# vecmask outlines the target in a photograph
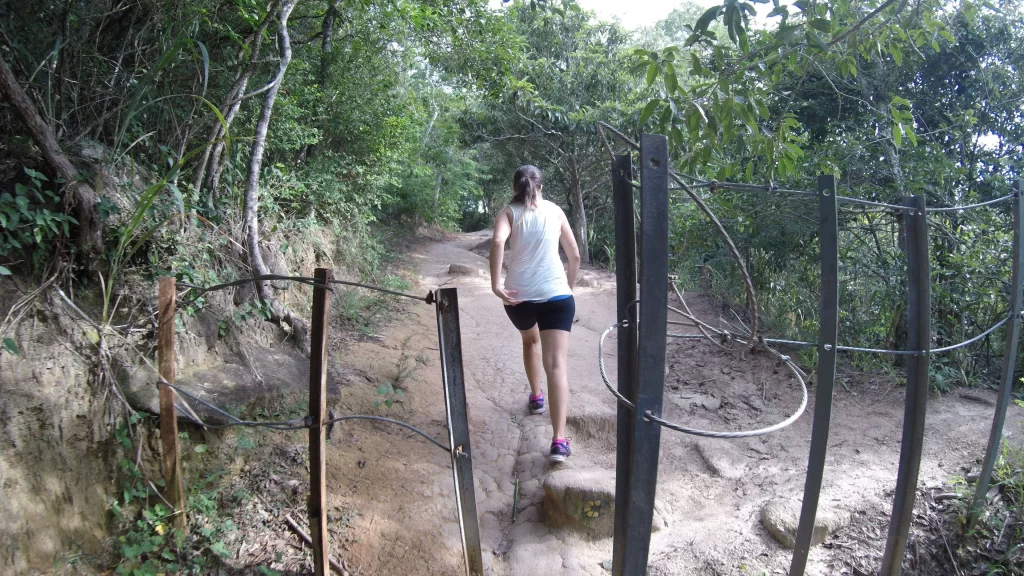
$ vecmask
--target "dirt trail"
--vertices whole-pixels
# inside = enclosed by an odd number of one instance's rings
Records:
[[[450,263],[487,270],[487,259],[471,250],[489,237],[483,231],[424,246],[412,255],[424,288],[458,286],[477,500],[487,574],[501,575],[606,575],[602,563],[611,559],[611,539],[596,539],[545,524],[543,481],[553,469],[545,458],[550,438],[550,417],[527,414],[528,386],[522,369],[519,339],[484,275],[448,275]],[[771,574],[787,572],[791,553],[776,543],[760,525],[761,505],[775,497],[799,498],[803,487],[813,408],[813,392],[806,414],[790,427],[771,436],[735,441],[706,441],[668,431],[663,432],[658,495],[667,526],[652,537],[651,574]],[[447,455],[407,433],[363,424],[346,424],[334,432],[328,460],[331,509],[359,512],[336,536],[347,564],[364,574],[462,574],[461,552]],[[853,523],[827,543],[812,550],[808,574],[850,574],[852,566],[865,567],[877,561],[894,487],[901,431],[903,389],[891,386],[891,378],[844,374],[854,393],[837,388],[822,502],[852,515]],[[745,358],[697,340],[670,341],[665,415],[690,425],[729,430],[759,427],[781,420],[799,403],[799,389],[786,372],[765,356]],[[341,412],[366,412],[377,397],[376,388],[410,366],[418,368],[400,380],[407,395],[403,409],[390,412],[443,439],[445,435],[433,308],[414,304],[386,335],[350,346],[338,363],[350,367],[333,377],[343,381]],[[599,273],[596,287],[577,289],[577,311],[569,357],[570,391],[569,432],[575,454],[560,468],[614,476],[614,401],[600,380],[596,354],[599,334],[616,319],[614,277]],[[992,413],[992,393],[972,390],[973,402],[952,396],[930,400],[920,486],[923,491],[965,471],[982,456]],[[1024,411],[1014,405],[1007,419],[1006,437],[1018,444],[1024,434]],[[689,303],[698,316],[717,323],[720,311],[699,296]],[[514,479],[520,480],[519,512],[512,523]],[[615,375],[614,340],[608,341],[608,372]]]

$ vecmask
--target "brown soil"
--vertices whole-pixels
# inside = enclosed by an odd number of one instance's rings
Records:
[[[448,276],[448,264],[458,263],[486,269],[486,258],[471,250],[486,239],[486,231],[424,245],[410,256],[423,288],[459,287],[463,350],[469,400],[476,496],[488,575],[608,574],[601,564],[611,558],[611,539],[596,540],[545,525],[542,484],[550,468],[544,456],[550,437],[549,417],[528,415],[518,336],[490,291],[487,276]],[[663,431],[657,498],[667,504],[668,526],[652,537],[651,574],[786,574],[792,553],[778,545],[759,524],[759,509],[769,498],[802,496],[814,403],[813,389],[806,413],[790,427],[768,436],[739,440],[702,440],[701,453],[729,453],[731,473],[713,472],[696,448],[698,438]],[[333,553],[352,574],[464,574],[448,455],[404,429],[353,421],[334,429],[327,457]],[[853,569],[876,570],[895,483],[900,445],[903,393],[893,377],[839,369],[849,391],[837,385],[822,501],[853,516],[852,524],[812,551],[807,574],[854,574]],[[671,340],[665,396],[665,417],[690,426],[732,431],[765,426],[786,418],[799,404],[800,389],[787,370],[768,357],[725,351],[705,341]],[[341,392],[332,405],[337,413],[374,413],[378,385],[396,381],[406,395],[403,403],[377,412],[409,422],[445,442],[445,420],[433,307],[414,303],[403,305],[391,327],[378,337],[331,342],[333,373]],[[600,333],[615,320],[615,283],[612,275],[598,273],[596,287],[577,289],[577,315],[569,361],[571,390],[570,425],[574,454],[562,467],[614,474],[615,403],[598,376],[597,344]],[[305,526],[305,435],[269,436],[264,462],[250,462],[242,476],[259,492],[264,525],[277,535],[266,546],[239,554],[243,564],[284,554],[273,568],[299,568],[309,557],[296,549],[280,518],[286,512]],[[952,476],[965,474],[983,454],[992,415],[992,392],[975,390],[970,400],[954,395],[930,398],[920,484],[922,499]],[[1005,425],[1008,440],[1019,444],[1024,433],[1024,410],[1012,405]],[[700,296],[688,300],[695,313],[710,322],[719,323],[719,308]],[[615,375],[614,340],[607,347],[608,373]],[[519,510],[512,523],[514,485],[520,480]]]

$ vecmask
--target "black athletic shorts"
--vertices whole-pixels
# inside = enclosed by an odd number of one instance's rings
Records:
[[[520,330],[527,330],[538,324],[540,330],[562,330],[570,332],[575,318],[575,301],[572,295],[565,298],[543,302],[522,302],[513,306],[505,305],[505,311],[516,328]]]

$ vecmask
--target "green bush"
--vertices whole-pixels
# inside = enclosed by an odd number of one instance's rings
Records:
[[[76,219],[64,213],[60,207],[60,197],[48,186],[49,178],[36,171],[24,166],[24,172],[28,178],[28,184],[16,183],[14,196],[7,192],[0,194],[0,258],[13,262],[26,258],[33,272],[53,254],[53,240],[69,236],[71,225],[78,223]]]

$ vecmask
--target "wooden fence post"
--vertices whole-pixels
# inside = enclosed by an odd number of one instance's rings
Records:
[[[327,336],[329,320],[329,293],[328,281],[334,278],[330,269],[317,268],[314,273],[315,285],[313,291],[309,383],[309,411],[311,422],[309,433],[309,456],[311,491],[308,503],[309,524],[313,548],[314,572],[315,576],[325,576],[329,571],[329,559],[326,505],[326,468],[325,464],[326,430],[325,426],[327,387]]]
[[[176,513],[173,517],[172,523],[174,527],[184,530],[187,526],[183,482],[181,475],[177,421],[175,405],[175,391],[161,382],[159,386],[160,424],[160,431],[163,454],[163,474],[165,482],[165,499],[176,507]],[[175,381],[175,354],[174,350],[175,320],[175,277],[161,277],[158,282],[158,362],[160,379],[172,385]]]

